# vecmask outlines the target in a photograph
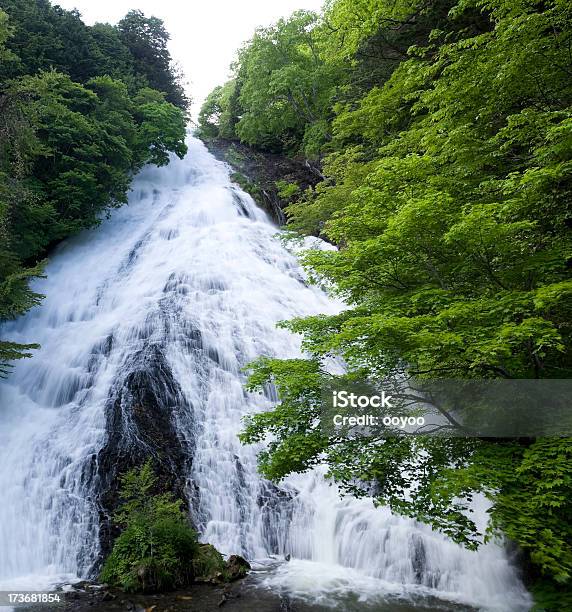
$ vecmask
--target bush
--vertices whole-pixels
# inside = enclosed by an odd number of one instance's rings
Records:
[[[199,549],[196,532],[189,526],[185,513],[181,510],[182,501],[174,499],[170,493],[153,495],[158,480],[149,461],[139,469],[131,470],[122,476],[120,495],[123,503],[114,518],[123,529],[102,569],[99,580],[112,585],[119,586],[128,591],[142,591],[146,592],[161,591],[183,587],[191,583],[194,577],[193,562],[198,555]]]

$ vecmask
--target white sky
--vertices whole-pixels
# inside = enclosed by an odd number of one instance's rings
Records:
[[[169,48],[173,58],[180,63],[189,82],[188,90],[193,100],[192,115],[196,117],[202,101],[213,87],[224,82],[229,75],[229,65],[234,59],[235,52],[243,42],[249,39],[257,26],[266,26],[298,9],[319,10],[323,0],[53,0],[53,4],[57,4],[67,9],[77,8],[82,15],[84,22],[90,25],[98,21],[116,24],[130,9],[141,9],[147,16],[154,15],[162,19],[171,36]]]

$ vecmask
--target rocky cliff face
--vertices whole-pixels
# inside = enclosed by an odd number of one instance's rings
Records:
[[[286,220],[284,209],[289,203],[289,198],[281,194],[277,183],[281,182],[298,186],[299,192],[314,186],[323,179],[319,169],[316,165],[301,157],[288,157],[274,153],[262,152],[251,148],[239,142],[221,139],[205,140],[206,146],[217,158],[228,163],[234,170],[233,180],[241,186],[275,221],[279,225],[283,225]]]

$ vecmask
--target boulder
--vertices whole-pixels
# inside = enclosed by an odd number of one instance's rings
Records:
[[[226,566],[227,580],[232,581],[245,577],[251,568],[250,564],[242,557],[238,555],[231,555],[226,562]]]

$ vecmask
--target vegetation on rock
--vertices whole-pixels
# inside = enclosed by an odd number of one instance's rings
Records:
[[[155,493],[158,483],[149,460],[141,468],[128,471],[121,478],[120,496],[123,503],[113,518],[123,530],[115,542],[111,553],[107,559],[100,574],[100,580],[111,585],[120,586],[128,591],[160,591],[185,586],[191,583],[194,577],[193,567],[200,550],[196,533],[191,527],[185,514],[181,508],[182,502],[173,498],[169,493]]]
[[[122,475],[119,493],[121,504],[114,516],[114,521],[122,530],[105,562],[99,577],[102,582],[133,592],[160,592],[189,586],[192,582],[222,583],[244,577],[250,566],[243,558],[232,555],[227,562],[212,545],[198,542],[196,533],[191,526],[186,513],[182,510],[183,502],[175,499],[170,492],[159,492],[160,486],[149,459],[145,464]]]

